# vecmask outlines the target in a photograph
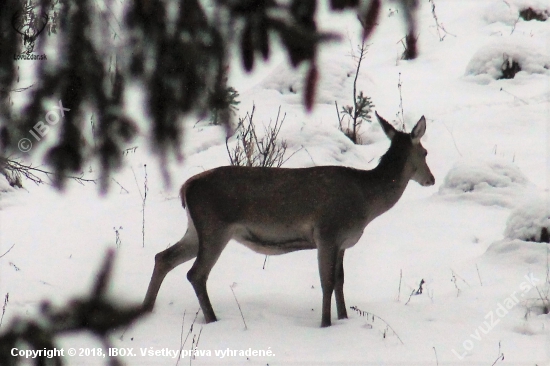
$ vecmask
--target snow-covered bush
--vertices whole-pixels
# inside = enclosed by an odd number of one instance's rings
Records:
[[[9,193],[14,191],[16,189],[11,186],[9,182],[4,175],[0,174],[0,210],[2,210],[6,205],[6,196],[10,194]]]
[[[513,163],[501,159],[496,158],[484,161],[480,160],[463,160],[456,163],[447,174],[439,191],[441,195],[453,196],[460,199],[474,200],[485,205],[498,205],[508,207],[512,207],[517,198],[524,192],[526,187],[529,183],[527,179]]]
[[[513,211],[507,221],[505,232],[505,236],[510,239],[519,239],[525,241],[534,241],[538,242],[548,240],[548,238],[540,238],[544,228],[546,228],[546,235],[547,237],[550,230],[550,199],[532,199],[522,204]]]
[[[301,94],[303,91],[303,80],[306,70],[304,69],[298,69],[298,70],[286,67],[286,64],[281,64],[274,69],[260,84],[261,88],[266,89],[271,89],[276,91],[283,95],[289,95],[293,96],[294,102],[299,103],[301,102]]]
[[[509,40],[499,40],[486,45],[476,52],[467,66],[465,76],[486,74],[495,79],[510,78],[514,76],[516,72],[523,71],[530,74],[537,73],[545,73],[549,72],[550,66],[550,57],[547,53],[543,53],[545,49],[544,45],[538,44],[537,42],[514,38]],[[515,70],[511,76],[510,70]]]
[[[550,3],[546,0],[510,0],[504,1],[500,0],[496,0],[486,8],[484,16],[485,20],[489,23],[501,22],[505,24],[511,25],[518,21],[518,17],[526,21],[533,20],[547,20],[550,16]]]
[[[14,190],[14,188],[10,185],[8,181],[4,176],[5,175],[0,174],[0,195],[3,193],[9,192]]]
[[[320,71],[316,99],[316,103],[334,105],[334,99],[340,101],[349,99],[351,87],[355,73],[355,69],[353,59],[346,54],[337,54],[321,53],[319,57],[323,65],[322,73]],[[285,62],[278,66],[261,82],[260,87],[264,89],[274,90],[284,96],[285,102],[293,104],[299,104],[303,103],[304,84],[307,68],[299,68],[297,69],[289,68]]]

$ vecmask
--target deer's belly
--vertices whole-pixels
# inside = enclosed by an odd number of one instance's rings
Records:
[[[255,227],[248,227],[244,226],[235,229],[233,238],[250,249],[258,253],[266,255],[278,255],[300,250],[317,249],[313,240],[307,229],[291,227],[277,227],[263,228],[259,226]]]

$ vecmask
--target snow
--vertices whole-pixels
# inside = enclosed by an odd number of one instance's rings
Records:
[[[517,20],[517,10],[524,4],[548,8],[548,1],[478,1],[435,0],[438,19],[451,34],[439,41],[429,1],[419,2],[419,59],[400,61],[404,31],[398,13],[391,16],[386,2],[358,79],[358,88],[371,97],[378,113],[400,128],[401,100],[408,132],[424,114],[428,125],[422,144],[428,151],[427,162],[436,179],[436,186],[426,188],[411,182],[398,204],[368,225],[357,245],[345,252],[345,303],[381,317],[393,328],[403,343],[376,318],[374,322],[348,308],[349,320],[337,320],[334,306],[331,328],[320,329],[321,294],[316,251],[305,251],[267,258],[257,254],[237,243],[230,242],[209,277],[208,290],[219,321],[208,325],[199,313],[190,338],[202,331],[198,350],[271,350],[274,356],[201,356],[180,360],[180,364],[219,365],[492,365],[501,351],[506,358],[495,365],[550,365],[550,317],[543,310],[540,293],[547,291],[548,244],[530,241],[549,225],[550,171],[550,74],[543,66],[548,65],[550,22]],[[114,176],[110,193],[100,197],[95,185],[70,183],[65,193],[24,181],[25,189],[8,189],[0,176],[0,208],[0,256],[13,247],[0,261],[0,299],[10,293],[0,333],[17,317],[35,317],[44,298],[58,306],[89,292],[107,248],[115,248],[115,227],[122,242],[116,251],[115,270],[108,294],[121,303],[138,304],[143,300],[154,264],[154,255],[180,239],[187,228],[187,218],[178,196],[178,188],[188,178],[207,169],[229,164],[223,129],[189,120],[184,139],[184,162],[169,161],[172,185],[166,186],[159,173],[160,169],[143,135],[131,145],[138,148],[124,156],[124,168]],[[360,37],[356,17],[348,11],[336,16],[321,8],[319,26],[342,34],[342,42],[320,47],[320,81],[317,102],[311,114],[304,111],[301,72],[289,70],[286,58],[273,51],[274,58],[249,76],[240,70],[240,57],[232,59],[230,83],[241,95],[238,115],[242,116],[256,104],[255,120],[260,130],[275,118],[279,107],[286,116],[280,137],[288,142],[288,154],[295,153],[284,166],[343,165],[363,169],[373,168],[390,144],[375,121],[362,127],[367,144],[355,147],[338,129],[335,105],[351,104],[354,62],[349,55]],[[192,260],[167,274],[153,312],[130,328],[112,333],[113,346],[134,349],[136,357],[121,357],[127,365],[173,365],[177,361],[167,356],[141,356],[140,349],[179,350],[181,333],[187,335],[199,305],[187,276]],[[125,111],[137,119],[141,130],[146,132],[141,90],[134,85]],[[497,80],[504,52],[522,64],[522,71],[511,80]],[[98,340],[88,335],[74,334],[61,338],[60,347],[102,347]],[[68,365],[103,365],[105,360],[93,356],[65,358]],[[145,208],[145,240],[142,244],[142,198],[146,163],[149,192]],[[54,141],[53,133],[34,146],[39,153],[32,162],[41,164],[42,151]],[[98,168],[92,163],[84,177],[95,178]],[[425,280],[423,294],[410,295]],[[231,285],[248,327],[246,331]],[[30,96],[20,92],[15,104]],[[21,62],[21,68],[31,67],[33,62]],[[487,330],[491,315],[496,322]],[[34,81],[21,79],[22,86]]]
[[[465,199],[472,200],[487,205],[499,205],[509,207],[513,207],[519,197],[523,196],[528,188],[528,180],[513,163],[500,158],[495,158],[490,160],[462,160],[456,163],[449,171],[445,177],[439,191],[440,195],[449,196],[461,200]]]

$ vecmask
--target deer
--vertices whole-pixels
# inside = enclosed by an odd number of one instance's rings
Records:
[[[188,218],[188,228],[182,239],[167,249],[156,254],[153,272],[143,304],[143,311],[152,311],[161,285],[167,273],[184,262],[197,258],[186,275],[195,292],[206,323],[217,321],[206,287],[209,274],[229,240],[233,239],[262,255],[278,255],[301,250],[317,249],[322,296],[322,312],[321,327],[331,326],[331,301],[334,292],[338,319],[347,319],[347,314],[343,292],[344,278],[343,262],[345,250],[354,246],[362,236],[365,228],[373,220],[394,206],[403,194],[410,179],[424,186],[432,186],[436,182],[426,162],[427,151],[420,141],[426,130],[426,121],[423,115],[409,134],[397,130],[376,112],[376,116],[385,134],[391,140],[390,147],[373,170],[363,170],[340,166],[318,166],[303,168],[286,168],[223,166],[200,173],[187,180],[180,189],[180,196]]]

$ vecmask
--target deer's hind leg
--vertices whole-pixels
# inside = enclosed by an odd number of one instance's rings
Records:
[[[341,249],[338,253],[337,258],[335,272],[335,286],[334,290],[335,294],[338,319],[344,319],[348,317],[346,308],[345,303],[343,288],[344,282],[344,274],[343,261],[345,249]]]
[[[196,257],[198,253],[199,242],[196,230],[192,220],[189,218],[189,222],[187,231],[183,238],[175,244],[167,249],[156,254],[154,270],[151,279],[143,304],[144,310],[151,311],[153,308],[161,285],[165,277],[172,269],[185,262]]]
[[[326,327],[331,325],[331,305],[332,295],[335,289],[336,281],[336,272],[338,253],[337,241],[332,228],[328,225],[323,225],[320,230],[319,228],[314,230],[314,239],[318,252],[318,259],[320,279],[322,291],[322,318],[321,327]]]
[[[205,230],[201,230],[199,234],[199,246],[197,258],[188,273],[187,277],[194,289],[206,321],[208,323],[216,321],[217,319],[213,309],[207,292],[206,283],[211,270],[216,263],[227,243],[231,238],[231,234],[221,223],[218,225],[212,224],[210,228]],[[220,227],[222,228],[212,230],[211,227]]]

